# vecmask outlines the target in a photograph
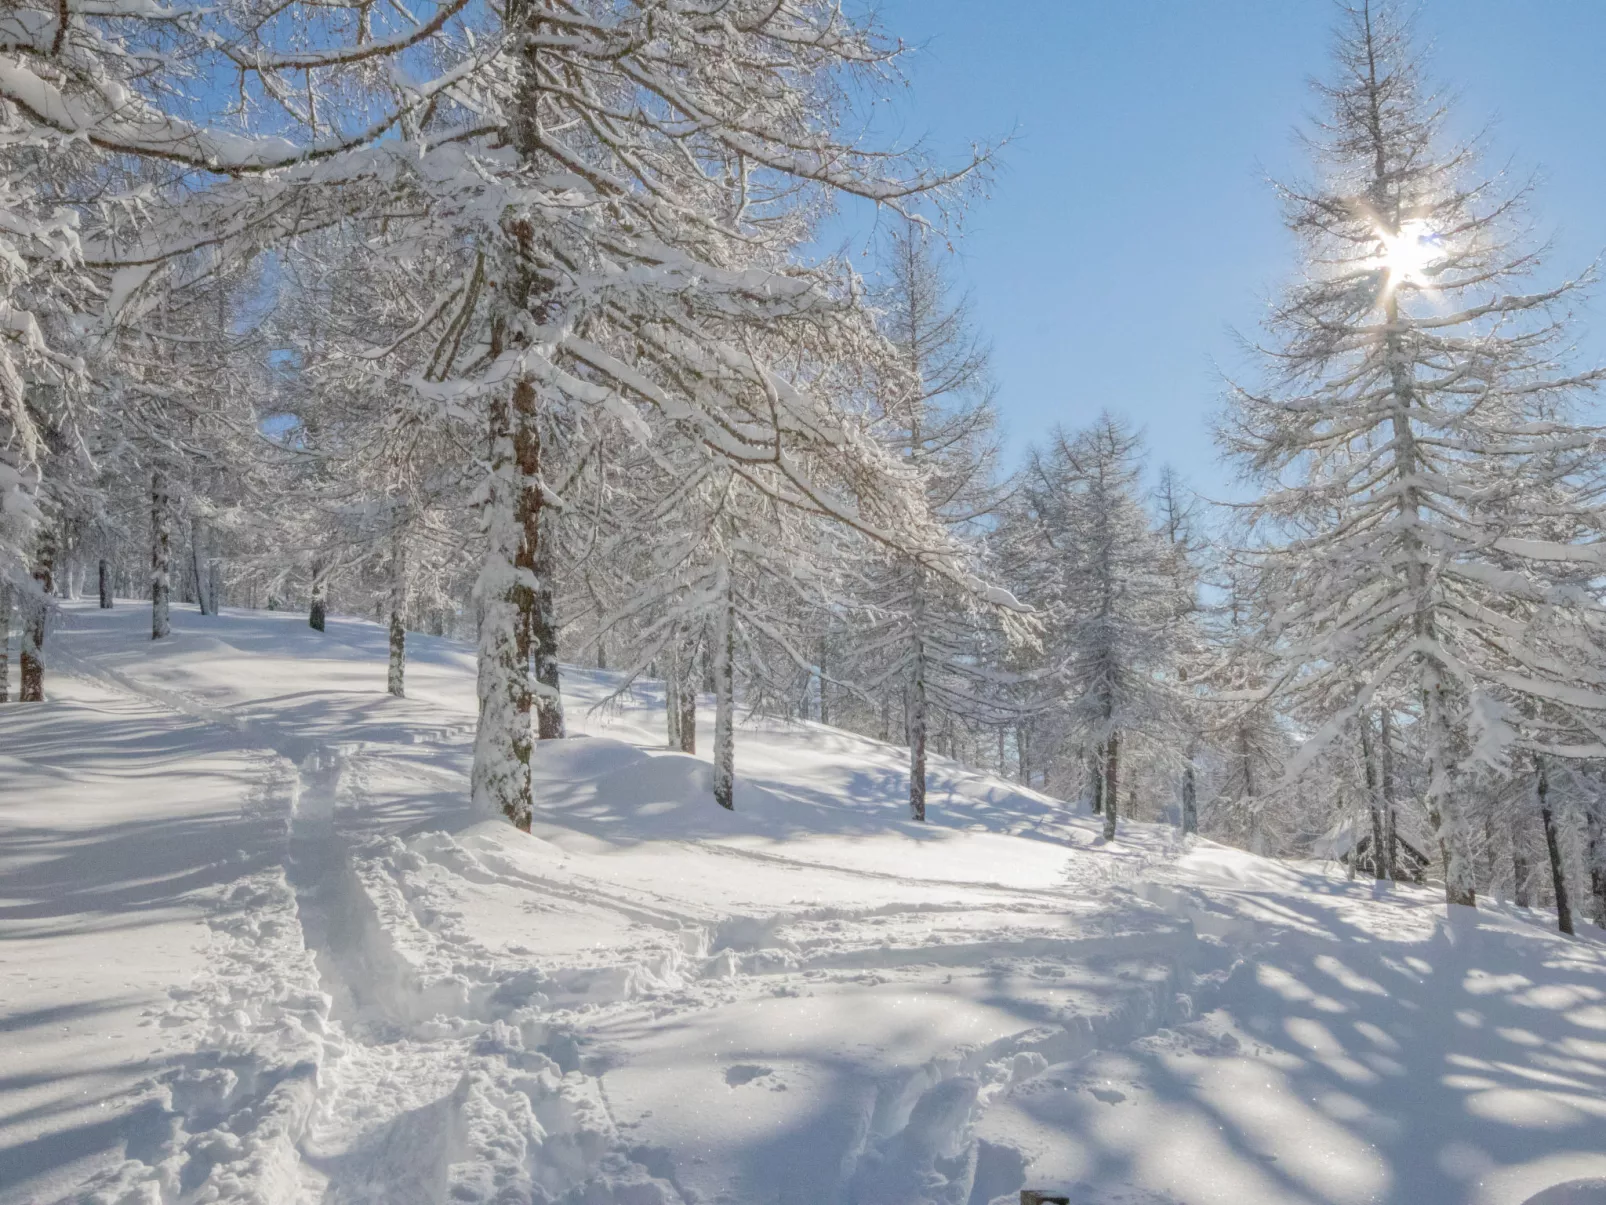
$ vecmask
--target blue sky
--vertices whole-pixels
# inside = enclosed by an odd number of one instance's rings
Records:
[[[1153,461],[1174,463],[1203,494],[1220,497],[1232,491],[1231,473],[1217,463],[1207,424],[1221,397],[1221,373],[1246,367],[1233,329],[1253,335],[1266,300],[1295,264],[1267,178],[1301,174],[1305,166],[1293,130],[1316,110],[1308,79],[1323,72],[1335,10],[1323,0],[1232,0],[1225,2],[1066,0],[881,0],[883,27],[915,47],[904,63],[910,86],[893,100],[902,138],[924,137],[951,162],[974,141],[1012,136],[989,194],[969,214],[952,268],[993,348],[1000,403],[1013,456],[1054,423],[1076,426],[1107,406],[1145,429]],[[1551,272],[1572,275],[1606,251],[1606,4],[1596,0],[1425,0],[1414,10],[1419,41],[1427,44],[1431,77],[1455,97],[1455,127],[1461,134],[1487,130],[1487,167],[1540,178],[1530,211],[1539,235],[1553,240]],[[1580,355],[1591,362],[1606,359],[1606,305],[1597,300],[1581,312]]]

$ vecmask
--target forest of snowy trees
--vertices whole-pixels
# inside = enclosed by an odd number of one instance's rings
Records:
[[[1453,904],[1489,893],[1606,918],[1606,432],[1591,422],[1601,370],[1571,361],[1573,297],[1593,282],[1584,265],[1546,266],[1525,225],[1529,195],[1453,138],[1396,11],[1375,3],[1342,10],[1303,179],[1280,186],[1301,259],[1256,337],[1261,370],[1201,400],[1248,501],[1218,506],[1148,459],[1122,398],[1083,399],[1068,368],[1063,421],[1013,464],[1003,455],[987,343],[952,280],[950,248],[992,156],[945,164],[872,136],[864,101],[896,73],[900,44],[826,0],[450,0],[165,6],[158,0],[9,0],[0,7],[0,281],[0,614],[22,702],[48,695],[54,598],[150,599],[152,638],[168,639],[171,603],[301,610],[316,630],[336,611],[389,625],[388,691],[403,697],[410,630],[476,643],[480,707],[472,781],[476,802],[529,827],[533,742],[564,738],[561,662],[664,683],[666,741],[714,756],[714,801],[730,808],[738,712],[817,720],[909,747],[911,816],[925,819],[928,759],[951,757],[1100,812],[1112,840],[1126,818],[1162,821],[1264,854],[1344,858],[1362,876],[1441,879]],[[822,226],[842,204],[875,208],[878,261],[866,271],[818,251]],[[697,696],[713,697],[713,731],[697,732]]]

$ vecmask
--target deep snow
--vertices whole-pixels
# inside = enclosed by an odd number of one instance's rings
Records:
[[[54,642],[49,704],[0,710],[0,1203],[571,1202],[575,1205],[992,1203],[1037,1186],[1092,1202],[1558,1205],[1606,1202],[1606,951],[1599,929],[1562,939],[1543,915],[1500,906],[1448,916],[1431,890],[1353,883],[1320,864],[1284,865],[1137,824],[1108,846],[1075,808],[937,760],[925,827],[904,820],[904,751],[809,723],[753,722],[739,730],[737,813],[711,804],[707,761],[664,751],[662,695],[643,685],[609,702],[610,676],[570,670],[564,684],[574,739],[538,748],[536,831],[528,837],[465,809],[474,709],[471,653],[448,642],[410,636],[407,700],[384,694],[385,632],[338,617],[321,636],[295,614],[175,610],[173,639],[153,646],[138,603],[108,612],[68,603]]]

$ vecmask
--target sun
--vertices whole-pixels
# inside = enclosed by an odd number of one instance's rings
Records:
[[[1388,289],[1392,291],[1402,284],[1409,284],[1419,288],[1431,287],[1444,259],[1442,236],[1436,232],[1424,221],[1413,219],[1402,222],[1398,234],[1380,229],[1377,234],[1384,248],[1376,263],[1388,271]]]

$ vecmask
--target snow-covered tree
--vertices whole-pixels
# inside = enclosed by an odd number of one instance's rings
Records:
[[[1569,371],[1560,361],[1569,346],[1565,303],[1576,283],[1518,292],[1538,261],[1513,225],[1522,196],[1498,196],[1497,182],[1475,178],[1475,148],[1447,142],[1444,101],[1428,93],[1402,23],[1387,5],[1361,4],[1345,10],[1330,82],[1321,87],[1328,112],[1311,144],[1319,175],[1312,184],[1284,188],[1288,224],[1303,245],[1303,274],[1271,312],[1267,386],[1235,390],[1219,431],[1223,448],[1263,490],[1255,509],[1258,560],[1275,582],[1266,619],[1287,669],[1279,676],[1326,722],[1312,735],[1311,757],[1382,695],[1412,700],[1416,740],[1426,760],[1428,806],[1443,850],[1448,901],[1471,905],[1476,897],[1467,820],[1458,804],[1458,782],[1476,761],[1501,766],[1516,743],[1552,744],[1540,714],[1563,706],[1599,715],[1599,688],[1550,655],[1533,622],[1590,604],[1577,584],[1599,569],[1592,536],[1567,542],[1529,534],[1542,518],[1590,516],[1599,494],[1593,437],[1571,419],[1572,399],[1599,374]],[[1524,726],[1521,698],[1534,705]]]
[[[1115,835],[1123,772],[1147,757],[1170,757],[1179,720],[1173,665],[1190,583],[1176,569],[1171,541],[1154,530],[1143,504],[1138,437],[1108,413],[1074,436],[1058,430],[1047,448],[1034,451],[1020,483],[1018,508],[1007,535],[1028,602],[1044,614],[1044,664],[1037,706],[1052,723],[1057,748],[1080,753],[1089,766],[1096,809],[1103,813],[1106,836]]]

